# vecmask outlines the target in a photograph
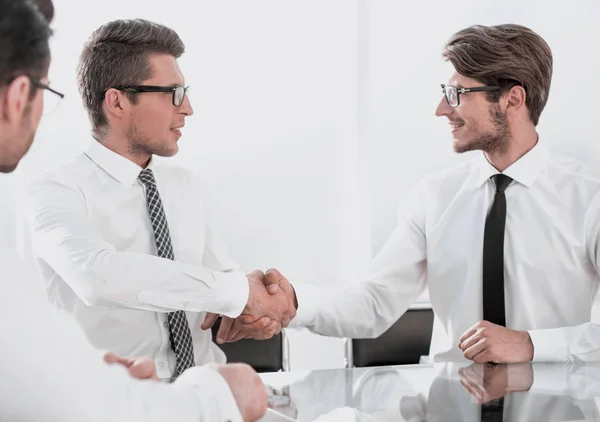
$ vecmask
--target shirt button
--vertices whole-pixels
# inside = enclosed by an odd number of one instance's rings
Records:
[[[169,328],[169,322],[167,321],[165,321],[164,324],[163,324],[165,328]]]
[[[160,368],[164,367],[164,363],[163,362],[159,362],[158,365]]]

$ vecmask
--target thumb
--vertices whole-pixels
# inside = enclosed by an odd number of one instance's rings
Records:
[[[268,292],[273,295],[279,292],[280,288],[280,282],[283,277],[279,271],[275,269],[268,269],[265,275],[263,282]]]

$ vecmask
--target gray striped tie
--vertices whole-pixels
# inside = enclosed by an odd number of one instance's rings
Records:
[[[174,260],[174,256],[169,229],[165,214],[152,170],[150,169],[145,169],[139,174],[139,179],[145,187],[147,207],[153,229],[158,255],[160,257]],[[191,333],[187,319],[184,311],[179,311],[168,313],[168,322],[170,334],[170,343],[176,357],[176,370],[172,377],[176,377],[186,370],[194,365],[193,347]]]

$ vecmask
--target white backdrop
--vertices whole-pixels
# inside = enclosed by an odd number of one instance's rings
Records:
[[[471,0],[412,2],[409,9],[405,2],[386,0],[309,0],[301,2],[274,0],[196,1],[192,13],[187,1],[108,0],[101,3],[70,0],[56,0],[54,56],[50,74],[52,86],[68,95],[53,116],[43,119],[36,144],[16,174],[2,181],[2,229],[28,258],[28,240],[19,203],[23,184],[39,171],[59,165],[79,153],[88,141],[89,125],[76,89],[75,68],[82,45],[94,29],[111,19],[141,17],[161,22],[178,31],[188,48],[180,63],[190,86],[195,115],[188,119],[178,154],[173,160],[195,171],[208,184],[233,256],[245,269],[278,267],[293,280],[317,283],[342,283],[356,280],[373,254],[377,252],[394,226],[396,208],[410,187],[424,175],[468,157],[453,155],[447,123],[432,114],[440,97],[439,85],[450,75],[439,54],[449,35],[470,24],[523,23],[546,38],[555,55],[555,73],[550,100],[539,127],[542,140],[558,151],[588,161],[595,161],[600,152],[595,131],[595,86],[599,69],[600,31],[592,25],[600,16],[598,0],[493,1]],[[291,332],[292,369],[343,366],[342,340],[321,338],[305,332]]]

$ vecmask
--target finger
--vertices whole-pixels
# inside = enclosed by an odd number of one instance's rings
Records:
[[[108,352],[104,354],[104,358],[103,356],[105,362],[110,364],[115,363],[118,361],[118,356],[112,352]]]
[[[104,359],[106,363],[112,364],[117,363],[122,365],[126,367],[128,367],[133,363],[133,359],[120,357],[112,352],[108,352],[104,355]]]
[[[222,317],[221,323],[217,334],[217,343],[222,344],[224,343],[234,322],[234,319],[227,317]]]
[[[201,326],[202,331],[203,330],[211,329],[219,317],[219,315],[214,313],[207,313],[205,318]]]
[[[482,398],[480,394],[477,390],[473,389],[471,384],[467,382],[461,378],[460,380],[461,386],[465,389],[468,394],[475,398],[478,403],[481,403]]]
[[[459,340],[459,344],[460,344],[470,337],[476,332],[479,327],[480,322],[478,322],[471,327],[463,334]]]
[[[259,320],[252,315],[248,314],[243,314],[236,318],[236,322],[237,322],[241,325],[251,325],[254,323]]]
[[[242,332],[238,332],[230,341],[231,342],[236,342],[240,340],[245,338],[249,338],[247,335]]]
[[[485,393],[485,388],[482,383],[481,379],[479,379],[471,377],[467,377],[460,379],[463,381],[467,384],[472,391],[472,395],[478,399],[479,400],[483,400],[484,397],[486,392]]]
[[[265,339],[266,340],[272,338],[274,335],[279,334],[280,330],[281,332],[280,324],[275,321],[273,321],[273,322],[265,332],[264,340]]]
[[[233,338],[239,334],[241,329],[241,324],[236,320],[230,330],[225,339],[225,342],[231,342]]]
[[[268,329],[274,322],[268,317],[262,317],[251,324],[245,325],[240,325],[240,331],[244,333],[248,337],[261,340],[264,339],[265,333]]]
[[[470,347],[477,343],[481,338],[480,334],[479,332],[475,332],[472,336],[466,339],[462,342],[459,344],[459,348],[464,352],[465,351]]]
[[[463,354],[465,358],[469,359],[470,360],[474,360],[473,358],[485,350],[487,346],[487,342],[485,338],[482,338],[465,350]]]
[[[281,283],[283,277],[280,272],[274,269],[270,269],[265,272],[264,281],[265,286],[270,294],[275,294],[280,291]]]
[[[156,367],[153,361],[149,359],[145,358],[141,358],[135,360],[129,368],[130,375],[136,378],[141,379],[153,379],[154,377],[158,378],[156,374]]]
[[[482,382],[482,377],[477,375],[475,372],[469,371],[464,371],[460,376],[460,378],[465,380],[469,385],[482,385],[483,381]]]

